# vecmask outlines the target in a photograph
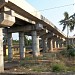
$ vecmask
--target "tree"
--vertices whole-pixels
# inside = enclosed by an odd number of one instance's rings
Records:
[[[25,46],[29,45],[28,44],[27,34],[26,36],[25,34],[24,38]]]
[[[63,25],[63,27],[62,31],[64,31],[67,26],[67,31],[68,31],[67,34],[69,31],[70,30],[70,31],[74,30],[75,20],[75,14],[74,14],[70,16],[69,16],[68,12],[64,12],[64,19],[58,22],[60,22],[60,25]],[[69,28],[69,29],[68,29],[68,28]]]
[[[71,22],[72,23],[70,27],[70,31],[73,31],[74,30],[75,22],[75,12],[74,14],[69,17],[69,18]]]
[[[26,35],[24,37],[25,46],[30,46],[32,44],[32,40],[27,38],[29,37]]]
[[[70,16],[69,16],[68,12],[64,12],[64,19],[58,22],[60,22],[60,25],[63,25],[63,27],[62,31],[64,31],[67,26],[67,44],[68,46],[68,41],[69,29],[70,31],[74,30],[74,26],[75,22],[74,19]]]

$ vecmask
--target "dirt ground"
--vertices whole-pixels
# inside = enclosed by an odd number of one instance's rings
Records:
[[[33,58],[32,54],[26,54],[26,58],[24,60],[20,60],[18,55],[18,59],[17,57],[11,61],[9,63],[8,60],[5,60],[4,65],[5,72],[12,72],[10,73],[14,72],[19,73],[19,72],[24,73],[22,72],[27,73],[36,73],[35,75],[39,75],[41,74],[36,74],[39,73],[43,73],[47,72],[50,73],[46,75],[50,75],[50,74],[52,71],[51,66],[52,68],[52,64],[56,62],[57,63],[63,62],[68,66],[72,68],[72,69],[64,72],[65,73],[61,75],[69,75],[70,74],[71,75],[75,75],[74,71],[75,73],[75,60],[73,61],[74,60],[68,61],[67,60],[67,59],[60,57],[58,58],[55,53],[43,53],[45,54],[41,54],[41,56],[37,58]],[[69,73],[69,74],[66,74],[66,72],[72,72],[72,74]],[[73,71],[71,70],[73,69]],[[35,74],[31,74],[33,75]]]

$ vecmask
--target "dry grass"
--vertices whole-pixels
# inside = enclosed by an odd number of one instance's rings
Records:
[[[10,71],[13,72],[11,71],[15,72],[13,71],[18,72],[49,72],[53,71],[52,68],[53,70],[53,65],[58,64],[60,68],[61,67],[62,68],[63,67],[63,71],[61,68],[61,72],[62,71],[66,72],[64,71],[68,72],[66,71],[71,71],[75,72],[75,60],[69,60],[68,58],[64,58],[63,56],[58,53],[42,53],[40,54],[42,55],[37,58],[33,58],[32,54],[26,54],[26,56],[24,60],[20,60],[16,58],[16,59],[12,61],[12,64],[11,61],[8,65],[8,67],[10,63],[10,65],[14,64],[14,65],[12,65],[15,67],[10,68],[9,70],[8,68],[4,71]],[[15,64],[16,65],[18,66],[14,66]],[[9,62],[5,63],[6,64]],[[14,63],[17,62],[19,63]],[[64,65],[62,66],[60,65]]]

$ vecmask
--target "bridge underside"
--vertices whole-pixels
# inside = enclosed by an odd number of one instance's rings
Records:
[[[53,51],[53,48],[57,48],[65,46],[64,45],[65,40],[66,36],[58,30],[59,29],[55,26],[47,19],[42,15],[41,16],[40,12],[37,13],[33,12],[37,10],[30,5],[24,0],[0,0],[0,38],[1,36],[0,41],[0,62],[1,60],[0,67],[0,72],[3,72],[4,70],[3,54],[3,39],[2,41],[3,37],[3,33],[6,35],[7,36],[4,36],[8,38],[4,40],[7,40],[8,44],[8,57],[9,61],[12,60],[13,56],[12,51],[12,33],[14,33],[18,32],[19,34],[19,43],[20,55],[20,59],[24,59],[25,57],[25,49],[24,36],[25,34],[31,36],[32,38],[32,47],[33,55],[34,57],[38,57],[40,54],[40,52],[39,47],[41,42],[41,45],[42,49],[43,47],[43,52],[46,52],[47,50],[49,51]],[[38,38],[41,38],[41,41],[40,43],[39,41],[40,39]],[[4,44],[5,45],[6,45],[6,41]],[[3,31],[3,32],[2,34],[2,29]],[[3,26],[3,29],[2,28]]]

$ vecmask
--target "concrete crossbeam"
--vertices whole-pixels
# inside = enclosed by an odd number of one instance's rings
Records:
[[[9,32],[13,32],[11,33],[18,32],[27,32],[32,30],[32,26],[27,26],[29,25],[25,26],[21,26],[11,27],[6,30]]]
[[[13,10],[8,7],[4,6],[1,10],[1,12],[3,12],[9,15],[13,16],[22,20],[28,22],[32,24],[35,24],[35,21],[30,20],[30,19],[23,16],[19,14]]]
[[[11,26],[15,23],[15,17],[9,15],[4,13],[1,13],[0,16],[0,27],[4,27]]]

